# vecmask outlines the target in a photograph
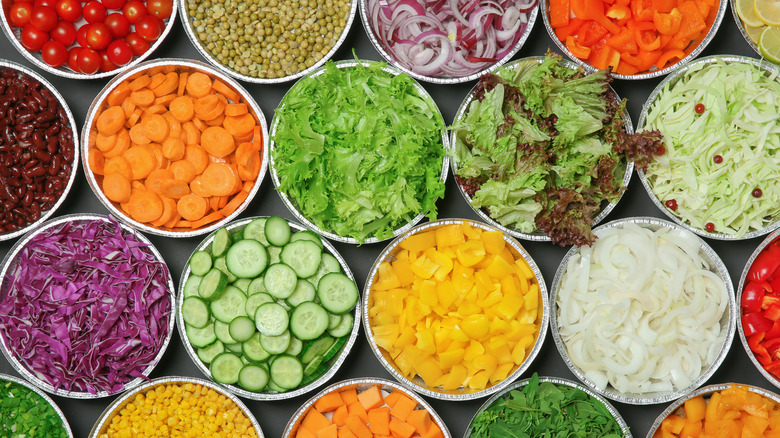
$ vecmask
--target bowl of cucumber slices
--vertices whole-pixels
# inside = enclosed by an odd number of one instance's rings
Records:
[[[177,326],[186,350],[198,368],[208,377],[240,396],[256,400],[274,400],[291,398],[308,392],[327,382],[341,366],[356,340],[360,323],[359,292],[351,270],[331,244],[309,229],[278,216],[249,218],[233,222],[213,232],[195,249],[183,271],[177,299]]]

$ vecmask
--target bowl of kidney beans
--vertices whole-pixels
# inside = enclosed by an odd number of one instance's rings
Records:
[[[0,60],[0,240],[8,240],[19,236],[49,218],[64,201],[75,179],[79,153],[76,122],[63,97],[43,77],[27,68],[9,61]]]
[[[1,0],[2,4],[2,27],[9,39],[19,52],[38,67],[53,74],[75,79],[90,79],[108,77],[128,69],[145,59],[158,47],[172,28],[177,9],[176,0]]]

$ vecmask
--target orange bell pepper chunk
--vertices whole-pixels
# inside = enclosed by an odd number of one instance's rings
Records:
[[[575,38],[576,37],[569,35],[571,36],[566,37],[565,42],[567,48],[572,54],[578,58],[583,59],[587,59],[590,55],[591,51],[590,47],[579,44]]]
[[[653,22],[658,33],[665,35],[672,35],[678,32],[680,28],[682,20],[682,14],[677,8],[673,8],[669,13],[663,13],[655,11],[653,15]]]

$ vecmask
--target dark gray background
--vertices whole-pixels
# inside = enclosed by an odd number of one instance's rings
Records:
[[[708,383],[736,382],[756,385],[771,390],[776,390],[753,366],[739,340],[735,338],[727,358]],[[63,94],[75,116],[78,126],[82,127],[89,105],[109,79],[84,81],[63,78],[38,70]],[[266,437],[281,437],[287,423],[297,408],[308,400],[311,394],[284,401],[266,402],[244,400],[259,421]],[[380,377],[392,379],[372,353],[361,327],[361,333],[347,360],[331,382],[356,377]],[[84,401],[53,396],[66,415],[77,438],[87,437],[100,414],[113,398]],[[649,199],[638,177],[634,175],[624,196],[606,220],[636,216],[665,217]],[[758,57],[741,36],[729,9],[716,35],[702,55],[737,54]],[[463,402],[446,402],[429,398],[429,402],[443,419],[454,437],[462,437],[470,420],[485,399]],[[152,373],[152,377],[173,376],[204,377],[193,364],[176,332],[161,362]],[[736,286],[747,259],[762,239],[758,238],[739,242],[708,241],[725,262]],[[185,261],[201,238],[178,239],[148,236],[163,255],[177,284]],[[335,243],[336,247],[348,262],[361,289],[373,261],[384,247],[384,243],[359,246]],[[93,194],[80,168],[76,181],[69,196],[57,214],[88,212],[106,214],[106,210]],[[446,123],[450,124],[460,103],[474,83],[455,85],[433,85],[422,83],[438,104]],[[278,214],[293,220],[267,176],[258,193],[241,217]],[[335,55],[334,60],[353,59],[352,50],[362,59],[382,60],[369,41],[358,15],[345,42]],[[521,242],[540,267],[548,287],[566,250],[548,243]],[[203,60],[189,40],[178,21],[171,32],[151,58],[173,57]],[[657,415],[668,405],[635,406],[615,403],[617,408],[627,421],[635,437],[644,437]],[[643,104],[660,79],[638,81],[615,81],[613,86],[620,95],[629,100],[628,108],[635,124]],[[528,375],[535,371],[542,375],[557,376],[576,380],[562,360],[549,334],[541,352],[534,362]],[[291,83],[280,85],[258,85],[242,83],[262,108],[270,125],[274,110]],[[438,202],[440,218],[478,218],[464,201],[450,175],[444,199]],[[542,20],[538,19],[527,42],[514,58],[545,54],[548,48],[557,49],[545,30]],[[0,57],[35,68],[17,52],[3,34],[0,40]],[[17,375],[4,357],[0,357],[0,372]],[[12,246],[12,242],[0,242],[0,256],[4,256]]]

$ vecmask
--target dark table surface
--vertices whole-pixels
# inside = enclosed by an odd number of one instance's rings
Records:
[[[735,338],[725,361],[707,384],[733,382],[756,385],[771,390],[777,390],[753,366],[739,340]],[[59,77],[37,70],[57,88],[67,101],[79,127],[83,125],[89,105],[109,79],[81,81]],[[284,401],[265,402],[243,400],[261,424],[265,437],[281,437],[289,418],[313,393]],[[392,379],[373,354],[361,327],[360,336],[346,361],[330,383],[356,377],[379,377]],[[68,418],[75,437],[87,437],[100,414],[113,399],[77,400],[52,396]],[[729,8],[715,37],[701,55],[735,54],[759,57],[742,38]],[[666,217],[652,203],[635,174],[623,198],[606,220],[638,216]],[[461,403],[427,398],[429,402],[443,419],[453,437],[462,437],[470,420],[485,398]],[[204,377],[190,360],[176,332],[161,362],[152,373],[151,377],[174,376]],[[762,238],[732,242],[707,240],[724,261],[736,286],[747,260]],[[188,257],[201,238],[178,239],[155,236],[148,236],[167,262],[176,283]],[[107,210],[92,193],[80,168],[73,189],[56,215],[84,212],[106,214]],[[335,243],[336,247],[348,262],[361,288],[374,260],[387,243],[381,243],[358,246]],[[451,123],[459,105],[474,83],[456,85],[434,85],[422,83],[437,103],[447,124]],[[353,59],[353,51],[361,59],[382,60],[368,39],[358,15],[346,40],[333,59],[338,60]],[[240,217],[277,214],[293,220],[267,176],[257,195]],[[639,406],[614,403],[636,437],[644,437],[657,416],[667,404]],[[616,80],[613,86],[620,95],[629,100],[628,109],[635,124],[643,104],[661,78],[641,81]],[[576,380],[561,358],[549,334],[529,373],[555,376]],[[168,37],[150,59],[169,57],[203,60],[187,37],[181,24],[177,22]],[[539,265],[548,287],[566,250],[546,242],[521,242]],[[446,195],[438,204],[440,218],[469,218],[479,220],[462,197],[451,175],[447,181]],[[261,107],[269,124],[279,102],[292,83],[280,85],[261,85],[242,83]],[[556,48],[539,18],[526,44],[514,58],[539,55]],[[17,52],[3,34],[0,40],[0,57],[35,68]],[[18,376],[4,357],[0,357],[0,372]],[[15,241],[0,242],[0,256],[4,256]]]

